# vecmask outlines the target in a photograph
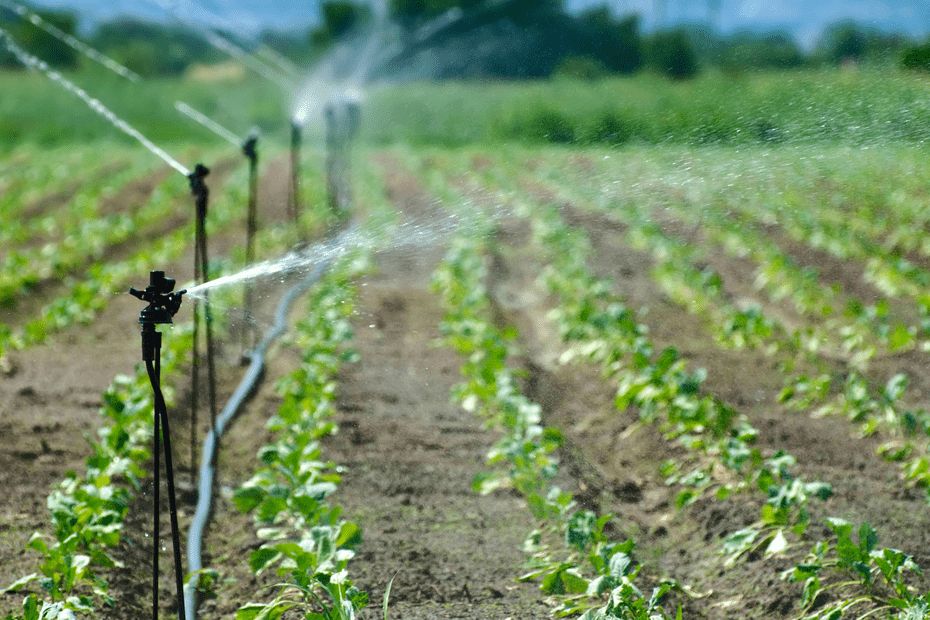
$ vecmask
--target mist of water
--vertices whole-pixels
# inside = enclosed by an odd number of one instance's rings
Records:
[[[285,57],[267,45],[263,44],[256,49],[256,56],[276,67],[295,82],[301,72],[300,68],[289,59]]]
[[[178,111],[233,145],[238,147],[243,145],[243,139],[238,136],[209,117],[186,103],[181,101],[175,101],[175,107]]]
[[[391,21],[387,0],[371,0],[373,19],[371,24],[361,33],[342,42],[334,47],[304,80],[296,95],[292,109],[292,118],[302,125],[314,118],[321,118],[323,110],[330,102],[342,100],[362,100],[367,88],[373,84],[392,81],[395,61],[412,49],[429,48],[432,41],[448,29],[462,21],[466,14],[457,6],[424,23],[412,32],[405,32]],[[417,70],[417,78],[430,78],[437,73],[444,61],[438,59],[429,67],[420,66]],[[484,9],[496,7],[510,0],[489,0]]]
[[[151,0],[182,23],[186,23],[200,31],[208,43],[218,50],[241,62],[245,66],[261,77],[275,84],[284,90],[289,92],[294,86],[292,80],[273,66],[268,64],[232,41],[216,32],[212,27],[201,22],[182,12],[179,7],[180,2],[173,0]],[[206,12],[202,7],[198,7],[202,12]]]
[[[79,98],[92,110],[101,116],[122,132],[133,138],[148,150],[178,172],[186,176],[190,174],[189,170],[169,154],[150,140],[139,131],[114,113],[100,101],[66,78],[43,61],[27,52],[17,44],[7,31],[0,28],[0,37],[4,42],[6,49],[22,64],[27,67],[41,72],[52,81]]]
[[[141,80],[140,76],[128,68],[45,20],[25,6],[11,0],[0,0],[0,6],[5,7],[14,12],[25,20],[94,61],[120,76],[133,82],[137,82]]]
[[[442,213],[430,218],[411,218],[400,222],[376,226],[367,225],[364,229],[354,226],[331,238],[301,249],[292,251],[282,257],[254,264],[236,273],[221,277],[188,289],[187,296],[201,299],[207,291],[219,288],[273,279],[283,280],[288,277],[305,274],[325,263],[338,260],[358,250],[376,253],[389,251],[394,252],[412,250],[418,253],[449,240],[459,231],[475,225],[476,218],[449,212]],[[482,212],[482,221],[500,219],[505,213],[504,206]],[[478,214],[477,207],[473,212]]]

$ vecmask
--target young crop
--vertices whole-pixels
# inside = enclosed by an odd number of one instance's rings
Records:
[[[8,587],[6,592],[19,592],[37,583],[45,594],[46,600],[29,593],[24,602],[22,620],[72,618],[76,615],[93,613],[99,604],[113,606],[103,571],[123,567],[112,552],[119,542],[125,518],[133,495],[140,490],[149,458],[152,432],[151,414],[153,407],[151,387],[145,370],[140,367],[132,377],[119,376],[105,393],[101,412],[111,423],[99,430],[84,476],[70,474],[47,499],[54,531],[53,538],[37,531],[29,540],[27,548],[39,554],[42,560],[38,571],[24,577]],[[162,370],[165,376],[171,376],[182,362],[191,344],[190,328],[175,330],[163,351]]]
[[[805,614],[803,620],[837,620],[841,618],[855,618],[859,620],[872,617],[895,618],[899,620],[919,620],[930,617],[930,594],[918,595],[908,581],[908,577],[922,574],[921,569],[910,556],[896,549],[878,547],[878,534],[867,522],[856,528],[851,523],[838,519],[828,519],[827,525],[833,534],[833,540],[818,542],[803,562],[783,574],[783,578],[803,584],[802,606]]]
[[[250,602],[238,608],[236,620],[275,618],[298,611],[305,620],[354,620],[368,602],[367,594],[357,589],[349,579],[348,565],[362,536],[359,526],[342,518],[342,510],[329,499],[341,481],[336,466],[323,460],[321,441],[338,430],[333,422],[336,386],[334,380],[341,366],[354,357],[343,349],[352,336],[350,321],[356,289],[351,281],[365,270],[365,260],[351,257],[334,266],[311,296],[306,317],[298,324],[293,344],[302,352],[301,366],[278,383],[278,393],[284,398],[276,415],[267,424],[277,439],[259,450],[260,468],[233,496],[237,509],[252,514],[262,545],[249,556],[249,566],[257,577],[273,570],[279,581],[272,586],[274,597],[268,602]]]
[[[176,259],[189,247],[193,232],[193,223],[180,227],[122,261],[94,264],[78,279],[67,280],[68,290],[41,309],[37,316],[15,329],[0,323],[0,362],[9,351],[23,349],[43,343],[52,335],[76,323],[89,323],[107,304],[114,293],[121,292],[127,282],[139,273],[144,273],[151,265],[163,264]],[[242,218],[241,210],[236,208],[244,200],[239,177],[235,177],[224,185],[216,201],[218,207],[210,211],[210,231],[223,231]],[[158,195],[165,201],[158,203],[157,209],[162,211],[176,209],[178,196],[166,193]],[[271,230],[265,233],[268,244],[276,246],[280,244]]]
[[[782,351],[789,356],[781,362],[783,371],[790,373],[801,364],[813,365],[823,372],[819,375],[798,374],[787,379],[780,399],[800,408],[813,409],[815,414],[843,412],[852,420],[860,422],[866,435],[881,431],[893,438],[880,449],[884,457],[898,461],[904,481],[919,486],[927,487],[928,465],[925,448],[930,449],[927,435],[913,430],[925,427],[923,411],[903,409],[893,395],[908,379],[900,374],[882,391],[873,392],[859,369],[865,368],[880,344],[892,352],[913,347],[913,329],[890,320],[887,302],[880,301],[868,306],[851,299],[843,316],[831,316],[819,326],[789,329],[753,308],[741,311],[732,306],[722,293],[722,281],[719,275],[701,264],[701,250],[666,235],[660,226],[634,208],[624,205],[623,210],[611,210],[624,220],[630,244],[652,253],[658,264],[653,274],[668,295],[690,311],[708,318],[720,342],[737,346],[765,346],[768,352]],[[696,219],[693,214],[686,214],[689,222],[710,229],[709,235],[713,236],[715,227],[726,232],[725,240],[734,248],[770,258],[765,264],[788,277],[784,290],[791,290],[794,282],[807,292],[802,296],[812,303],[816,298],[831,299],[833,293],[817,284],[803,284],[811,273],[799,274],[777,246],[752,229],[718,216],[712,208]],[[838,362],[851,367],[845,386],[835,386],[834,376],[828,373]],[[560,186],[558,191],[574,197],[579,191]],[[686,477],[706,486],[707,476]],[[838,387],[843,391],[835,398],[830,397]]]
[[[637,584],[641,566],[634,560],[634,541],[613,541],[604,531],[612,517],[579,509],[571,495],[551,482],[558,471],[557,451],[562,442],[558,430],[542,426],[541,407],[528,399],[518,390],[515,372],[509,368],[515,331],[496,327],[491,320],[491,307],[484,284],[487,272],[484,243],[475,237],[457,238],[434,276],[434,287],[440,294],[447,312],[441,327],[444,341],[463,357],[461,371],[464,381],[452,393],[465,410],[480,416],[488,426],[504,433],[488,454],[487,463],[496,469],[475,479],[474,488],[484,494],[508,487],[522,495],[539,526],[529,535],[524,546],[530,570],[521,579],[538,582],[541,590],[555,601],[554,614],[560,617],[580,617],[586,620],[653,620],[673,617],[662,606],[667,595],[680,587],[673,581],[663,581],[646,595]]]

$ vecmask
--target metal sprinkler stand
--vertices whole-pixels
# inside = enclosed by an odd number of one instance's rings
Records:
[[[328,104],[325,109],[327,158],[326,165],[326,182],[329,209],[334,213],[345,213],[352,201],[349,179],[350,175],[350,147],[357,134],[360,123],[360,106],[357,100],[351,99],[338,104],[332,103]]]
[[[184,576],[181,553],[169,424],[166,404],[161,389],[161,373],[160,355],[162,335],[155,327],[160,324],[171,324],[173,317],[180,308],[185,291],[173,292],[175,280],[165,277],[164,271],[152,271],[149,284],[144,291],[130,289],[130,294],[149,305],[140,312],[139,322],[141,326],[142,355],[154,394],[154,442],[153,574],[153,620],[158,620],[159,604],[160,498],[160,466],[162,436],[163,434],[165,466],[178,605],[178,616],[180,620],[186,620],[183,598]]]
[[[210,173],[208,168],[201,164],[197,164],[194,170],[189,176],[191,190],[195,199],[196,213],[195,248],[195,283],[201,284],[209,280],[209,264],[207,246],[206,221],[209,198],[209,190],[204,180]],[[196,472],[196,457],[197,443],[196,439],[199,402],[199,369],[200,351],[199,340],[200,302],[194,298],[194,314],[191,410],[191,473]],[[214,346],[212,327],[212,316],[209,291],[203,291],[203,316],[205,329],[208,379],[208,392],[211,420],[211,428],[215,430],[217,414],[216,380]]]
[[[333,213],[337,213],[340,208],[339,183],[338,178],[340,133],[338,119],[338,110],[333,102],[327,104],[324,111],[325,125],[326,160],[326,182],[328,206]]]
[[[345,122],[343,152],[343,166],[342,191],[343,209],[349,209],[353,199],[351,191],[351,157],[350,150],[356,139],[361,123],[361,107],[358,100],[352,99],[346,102],[345,109]]]
[[[301,203],[300,171],[301,163],[302,131],[302,126],[295,118],[291,122],[291,178],[289,202],[289,206],[290,214],[296,226],[299,225],[299,219]]]
[[[249,188],[247,222],[246,239],[246,264],[251,265],[255,259],[255,237],[257,233],[258,152],[257,147],[259,136],[257,131],[253,130],[242,146],[242,150],[249,163]],[[252,306],[253,304],[251,283],[244,283],[244,315],[246,319],[246,323],[241,331],[242,337],[242,363],[248,363],[249,359],[248,353],[254,345],[254,331],[251,327]]]

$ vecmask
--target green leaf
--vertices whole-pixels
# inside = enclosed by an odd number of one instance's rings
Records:
[[[23,602],[23,620],[39,620],[39,616],[38,599],[34,594],[26,597]]]
[[[874,549],[878,542],[878,536],[876,531],[869,523],[861,523],[858,533],[860,548],[864,553],[869,553]]]
[[[788,548],[788,541],[784,535],[783,530],[779,529],[771,540],[764,553],[769,556],[781,554]]]
[[[38,580],[41,576],[37,573],[33,573],[19,579],[6,588],[4,592],[18,592],[28,585]]]
[[[564,563],[559,565],[544,578],[540,586],[541,590],[548,594],[555,594],[559,595],[572,594],[580,594],[586,592],[588,587],[588,582],[580,575],[575,567],[571,564]]]
[[[280,558],[282,554],[274,548],[261,548],[251,553],[249,560],[249,565],[252,571],[257,575],[260,573]]]
[[[239,511],[243,513],[250,512],[262,502],[266,494],[264,490],[257,487],[244,487],[237,489],[233,497],[234,504]]]
[[[383,616],[383,620],[389,620],[389,608],[390,596],[393,584],[397,574],[395,574],[388,583],[384,594],[382,608]]]

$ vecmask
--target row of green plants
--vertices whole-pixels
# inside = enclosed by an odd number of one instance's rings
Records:
[[[129,167],[113,175],[100,178],[83,186],[77,195],[72,198],[66,208],[62,206],[56,209],[52,219],[61,229],[61,234],[48,242],[9,250],[4,257],[4,264],[0,272],[0,305],[14,305],[19,296],[39,284],[64,277],[85,265],[105,257],[107,252],[139,235],[145,235],[157,231],[160,223],[178,217],[177,204],[189,194],[188,184],[175,178],[152,188],[144,204],[121,204],[113,213],[101,214],[99,210],[104,201],[143,176],[148,160],[137,157]],[[40,238],[42,232],[33,230]],[[189,212],[193,215],[193,206]]]
[[[5,217],[6,225],[0,233],[0,243],[4,244],[11,260],[16,259],[23,268],[34,268],[27,259],[35,254],[34,248],[39,247],[44,249],[40,257],[52,252],[60,244],[69,251],[75,251],[68,242],[70,238],[94,231],[91,223],[101,219],[100,208],[105,200],[110,200],[128,187],[132,179],[148,179],[153,167],[149,158],[137,153],[118,165],[106,164],[93,167],[82,182],[76,182],[72,177],[62,188],[46,187],[42,197],[30,205],[19,198],[12,204],[18,207],[18,211]],[[121,205],[122,209],[134,208],[138,205]]]
[[[70,186],[74,181],[72,167],[88,159],[91,149],[64,147],[57,148],[44,152],[33,146],[26,146],[19,148],[0,162],[0,213],[6,220],[13,221],[22,212],[37,201],[61,191]]]
[[[260,544],[248,557],[249,570],[266,585],[236,611],[236,620],[267,619],[298,614],[306,620],[355,620],[368,603],[368,594],[354,586],[347,569],[363,536],[359,526],[343,517],[343,509],[331,499],[341,480],[340,466],[325,459],[323,441],[339,431],[336,422],[337,377],[342,367],[358,358],[348,346],[354,335],[351,320],[357,295],[356,280],[370,269],[367,248],[359,248],[332,259],[324,278],[313,288],[302,319],[287,344],[300,353],[300,365],[277,383],[276,389],[282,400],[277,412],[266,424],[275,439],[258,450],[259,467],[252,477],[237,488],[232,501],[240,512],[251,514]],[[304,189],[307,208],[301,217],[305,229],[333,231],[344,214],[330,213],[321,184],[312,184]],[[361,175],[356,187],[364,202],[384,206],[381,183],[371,175]],[[389,582],[383,600],[383,617],[387,620],[391,586]]]
[[[7,593],[23,591],[38,585],[41,592],[28,594],[24,600],[22,615],[9,616],[7,620],[65,620],[82,616],[91,616],[116,604],[109,591],[106,574],[125,568],[114,552],[120,543],[124,523],[134,496],[142,490],[151,456],[153,395],[145,368],[140,363],[132,376],[117,376],[104,394],[101,412],[108,422],[98,430],[84,474],[70,473],[50,495],[47,502],[53,527],[52,535],[35,532],[26,546],[40,557],[38,571],[25,576],[6,588]],[[189,325],[173,329],[162,351],[162,375],[167,381],[181,368],[192,345],[192,331]],[[171,403],[173,392],[169,387],[165,392],[167,402]]]
[[[194,229],[192,221],[162,236],[121,261],[94,263],[79,277],[73,276],[66,281],[66,290],[39,310],[37,316],[16,327],[0,323],[0,361],[10,350],[20,350],[44,343],[48,337],[73,325],[89,323],[129,281],[155,264],[163,264],[178,259],[190,245]],[[216,195],[208,222],[208,230],[211,234],[221,232],[244,219],[245,189],[245,171],[239,171],[230,178]],[[179,183],[175,190],[158,194],[161,198],[158,209],[165,213],[187,203],[188,198],[179,191],[183,184]]]
[[[656,262],[655,279],[671,298],[691,312],[706,317],[720,342],[733,346],[765,347],[770,353],[781,352],[789,356],[780,363],[781,371],[788,376],[779,400],[791,403],[793,408],[810,410],[814,415],[841,414],[857,424],[865,436],[881,432],[889,438],[879,449],[884,458],[897,462],[907,484],[930,489],[930,414],[920,408],[907,407],[905,396],[908,377],[900,372],[884,383],[867,377],[864,369],[879,347],[894,352],[914,345],[908,328],[888,322],[887,308],[881,304],[869,307],[855,302],[858,312],[848,311],[840,321],[829,319],[816,326],[789,327],[766,314],[758,304],[738,309],[726,296],[722,277],[705,263],[706,252],[665,233],[661,227],[638,212],[636,205],[612,203],[602,207],[627,226],[627,237],[634,247],[651,252]],[[754,233],[747,241],[745,232],[738,233],[731,230],[730,247],[757,248],[774,245]],[[771,261],[761,268],[771,273],[791,263],[778,249],[769,249]],[[829,299],[829,291],[818,284],[810,289],[809,299]],[[833,343],[837,335],[843,342]],[[560,185],[560,191],[572,193]],[[784,290],[792,290],[787,281]]]
[[[663,580],[646,592],[633,539],[615,540],[608,531],[612,517],[580,508],[570,493],[553,483],[559,470],[558,451],[562,441],[558,429],[543,427],[541,407],[521,393],[517,372],[510,367],[516,335],[512,328],[499,328],[493,323],[491,303],[486,290],[487,269],[486,240],[470,234],[456,239],[434,276],[434,287],[442,299],[446,312],[441,328],[444,342],[463,357],[461,373],[465,381],[454,389],[453,396],[463,409],[480,417],[488,427],[502,434],[488,455],[487,462],[494,470],[475,479],[474,488],[484,494],[507,488],[521,494],[538,525],[528,536],[523,548],[528,555],[528,572],[520,579],[538,582],[541,590],[553,600],[555,616],[598,620],[612,618],[647,620],[682,617],[681,607],[674,614],[663,606],[668,594],[681,588],[673,580]]]
[[[907,573],[914,569],[914,563],[904,554],[896,550],[877,549],[874,538],[863,545],[871,545],[866,554],[868,561],[852,568],[842,557],[849,549],[846,539],[838,530],[835,544],[828,541],[818,542],[811,554],[822,558],[818,569],[807,572],[801,571],[786,573],[785,578],[806,580],[805,593],[815,592],[801,603],[808,610],[823,591],[860,589],[868,593],[855,599],[844,599],[815,617],[829,617],[838,610],[871,605],[871,613],[877,614],[890,609],[905,609],[913,613],[923,608],[926,600],[915,595],[905,584]],[[619,306],[614,306],[615,315],[596,313],[594,300],[608,289],[605,285],[590,279],[591,289],[597,292],[578,305],[578,316],[585,317],[573,325],[562,322],[563,333],[568,339],[579,338],[585,343],[580,349],[566,355],[602,356],[606,372],[618,371],[620,363],[614,355],[606,356],[602,349],[605,343],[599,337],[604,325],[616,325],[633,319]],[[747,544],[761,550],[755,543],[760,531],[771,527],[772,508],[769,504],[763,511],[761,520],[752,527],[735,533],[727,539],[724,551],[730,554],[728,562],[735,560]],[[701,492],[711,487],[712,476],[698,470],[681,474],[681,468],[667,463],[665,473],[669,475],[669,481],[694,486]],[[554,248],[552,255],[570,263],[586,253],[573,243]],[[788,543],[783,530],[778,530],[770,539],[762,537],[762,544],[768,543],[767,553],[784,551]],[[570,273],[560,281],[569,288],[585,282],[583,269]],[[902,379],[896,378],[885,389],[886,401],[893,401],[902,390]],[[906,593],[890,603],[882,599],[889,591]],[[682,504],[692,500],[695,493],[687,490],[679,497]],[[717,485],[719,497],[728,495],[733,489]],[[901,558],[893,562],[894,568],[882,567],[885,558]],[[541,207],[535,204],[531,207],[534,217],[538,218]],[[816,484],[808,489],[816,493],[826,489]],[[620,397],[630,384],[621,382]],[[786,456],[781,464],[791,465],[793,460]],[[564,307],[555,312],[561,317]],[[492,170],[501,171],[498,167],[490,166]],[[630,330],[628,336],[637,332]],[[598,327],[593,329],[588,322]]]
[[[554,316],[566,341],[577,345],[574,353],[599,362],[607,375],[618,378],[618,406],[635,405],[641,416],[661,403],[661,393],[678,377],[663,375],[632,399],[623,397],[635,383],[636,367],[648,363],[636,349],[630,351],[631,333],[623,334],[621,325],[633,321],[630,314],[626,321],[618,321],[606,312],[624,313],[623,305],[589,274],[584,263],[588,252],[585,238],[579,232],[566,229],[555,211],[536,208],[533,216],[536,236],[552,262],[543,275],[547,287],[560,301]],[[852,525],[836,519],[829,519],[833,537],[815,543],[810,555],[782,576],[786,579],[804,583],[801,607],[806,617],[820,619],[843,617],[844,612],[859,606],[867,616],[920,617],[927,610],[927,596],[918,595],[911,584],[920,571],[911,557],[901,551],[878,547],[875,531],[865,523],[855,534]],[[789,532],[802,541],[810,538],[807,497],[828,494],[828,487],[822,483],[805,483],[791,475],[787,469],[794,460],[779,452],[759,465],[759,456],[739,451],[745,461],[728,459],[725,450],[719,450],[723,466],[749,470],[758,469],[758,486],[769,496],[756,523],[727,537],[723,549],[730,563],[748,551],[755,549],[770,555],[786,552],[791,544],[786,536]],[[701,411],[685,404],[697,396],[699,382],[693,382],[688,391],[673,392],[665,405],[669,410],[682,407],[688,416],[683,429],[680,421],[671,434],[675,436],[684,431],[688,444],[700,438],[686,425],[694,423],[701,432],[712,428],[717,419],[701,420]],[[633,354],[632,368],[624,368],[623,356]],[[717,498],[726,497],[719,489],[733,490],[725,486],[718,486]],[[739,419],[732,411],[729,418],[730,423]],[[670,417],[664,428],[669,431]],[[671,356],[666,351],[658,357]]]
[[[278,618],[287,613],[300,613],[305,620],[355,620],[368,601],[368,595],[355,587],[349,577],[348,566],[362,537],[360,527],[342,517],[342,509],[330,499],[341,481],[337,465],[324,459],[322,442],[337,431],[335,421],[336,377],[342,365],[355,359],[344,347],[352,337],[351,318],[355,293],[354,279],[365,270],[365,261],[358,257],[341,260],[312,292],[305,318],[299,322],[291,344],[301,351],[301,365],[276,385],[282,401],[277,413],[267,422],[275,440],[259,449],[261,465],[253,477],[236,490],[233,501],[240,511],[252,514],[261,546],[250,554],[249,566],[257,577],[269,572],[276,574],[270,601],[245,603],[236,613],[237,620]]]

